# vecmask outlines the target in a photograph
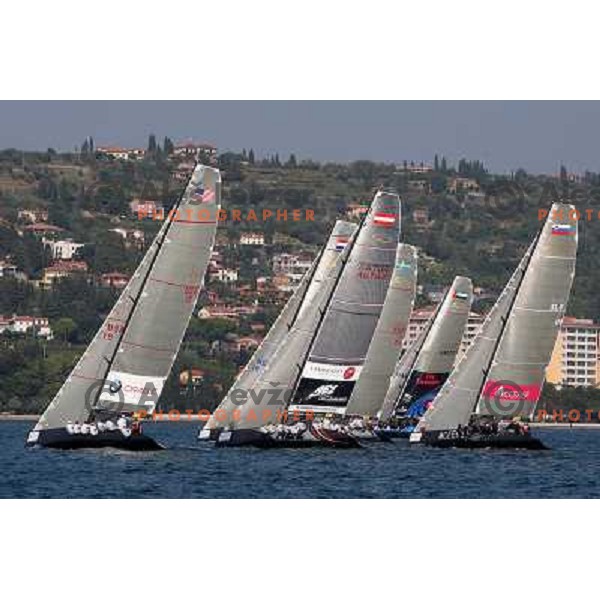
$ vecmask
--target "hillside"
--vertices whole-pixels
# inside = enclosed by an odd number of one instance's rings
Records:
[[[456,274],[468,275],[482,291],[476,310],[485,308],[504,285],[539,226],[538,213],[559,196],[569,197],[580,210],[594,209],[593,220],[580,222],[580,245],[577,275],[567,314],[600,320],[600,286],[595,275],[600,227],[600,176],[589,173],[577,178],[563,172],[561,178],[529,175],[521,170],[511,177],[490,175],[478,161],[463,161],[455,168],[447,167],[444,159],[431,170],[412,164],[390,165],[359,161],[346,165],[299,162],[293,156],[283,165],[277,157],[255,162],[247,153],[221,155],[217,162],[223,173],[223,206],[229,217],[220,224],[218,236],[219,269],[236,271],[237,282],[209,281],[198,306],[247,307],[234,318],[193,319],[163,398],[163,409],[213,407],[276,315],[288,294],[271,289],[261,292],[261,276],[273,277],[273,257],[279,252],[315,254],[335,222],[366,204],[380,185],[398,190],[403,200],[403,240],[420,247],[420,285],[449,284]],[[137,161],[105,160],[94,154],[62,156],[52,151],[42,153],[0,152],[0,260],[16,265],[22,278],[0,277],[0,315],[38,315],[47,317],[55,335],[51,341],[32,334],[25,336],[0,334],[0,411],[38,412],[47,404],[91,338],[120,291],[117,287],[101,283],[111,274],[130,275],[159,226],[159,221],[140,219],[130,205],[131,201],[151,201],[168,209],[183,189],[185,165],[159,150]],[[57,259],[23,216],[23,211],[47,212],[47,224],[58,228],[55,239],[70,239],[84,245],[75,257],[86,265],[82,273],[63,277],[46,286],[39,285]],[[254,247],[239,244],[242,232],[264,232],[266,244]],[[265,211],[287,211],[287,219],[247,220],[252,210],[259,216]],[[144,242],[134,242],[110,230],[140,231]],[[196,382],[181,383],[180,373],[198,371]],[[292,219],[293,210],[304,216],[307,208],[314,211],[314,220]],[[232,219],[234,208],[241,216],[240,222]]]

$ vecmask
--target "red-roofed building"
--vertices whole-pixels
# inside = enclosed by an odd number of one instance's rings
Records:
[[[14,315],[11,317],[0,316],[0,334],[4,331],[9,331],[16,334],[25,334],[30,330],[35,330],[36,335],[48,339],[53,339],[53,333],[47,317],[27,316],[22,316]]]
[[[138,148],[132,148],[130,149],[113,146],[105,146],[96,148],[96,155],[100,157],[105,157],[119,160],[142,159],[145,155],[145,150]]]
[[[51,266],[44,269],[41,282],[44,287],[50,287],[56,280],[76,274],[86,273],[88,269],[88,264],[84,261],[80,261],[73,260],[69,261],[58,261],[52,264]]]
[[[56,235],[65,230],[57,226],[44,223],[33,223],[35,224],[28,225],[23,228],[25,232],[30,232],[37,236]]]

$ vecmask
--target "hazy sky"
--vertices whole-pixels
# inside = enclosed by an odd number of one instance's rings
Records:
[[[258,156],[278,152],[283,159],[293,152],[300,158],[339,161],[366,159],[400,163],[404,159],[431,162],[435,153],[447,156],[452,164],[460,158],[482,159],[492,171],[505,172],[520,167],[532,172],[554,173],[563,161],[571,171],[600,170],[600,102],[552,102],[413,101],[381,102],[337,101],[322,102],[212,101],[175,102],[169,101],[22,101],[0,101],[0,148],[44,149],[51,147],[65,151],[81,144],[86,135],[92,135],[97,143],[146,147],[148,134],[153,131],[160,141],[166,134],[176,141],[189,138],[216,143],[221,150],[253,147]]]

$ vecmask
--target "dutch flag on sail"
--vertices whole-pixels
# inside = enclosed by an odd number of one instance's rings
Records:
[[[338,237],[336,240],[335,245],[335,250],[338,252],[342,252],[347,245],[349,241],[349,238],[345,237]]]
[[[380,212],[374,213],[373,222],[376,226],[387,227],[391,227],[395,224],[396,220],[396,215],[394,214]]]
[[[565,236],[574,235],[575,229],[573,225],[569,224],[556,224],[552,226],[551,235],[555,236]]]

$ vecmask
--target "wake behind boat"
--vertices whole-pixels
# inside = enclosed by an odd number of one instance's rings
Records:
[[[153,413],[180,346],[202,285],[215,237],[221,192],[221,178],[218,170],[198,164],[193,172],[184,192],[169,214],[140,264],[98,332],[26,440],[26,445],[70,449],[111,446],[131,450],[161,450],[163,446],[144,434],[136,416],[147,416]]]

